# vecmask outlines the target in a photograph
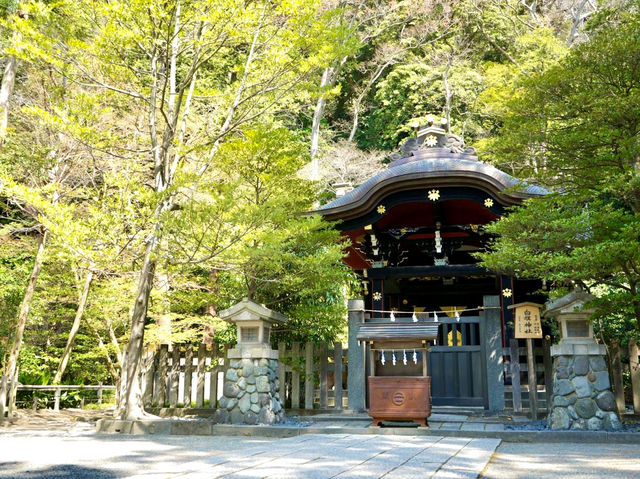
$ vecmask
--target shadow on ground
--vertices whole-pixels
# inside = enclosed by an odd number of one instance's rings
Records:
[[[28,464],[20,462],[2,462],[0,465],[0,478],[3,479],[116,479],[124,476],[116,474],[112,471],[92,467],[64,464],[54,465],[37,469],[29,469]]]

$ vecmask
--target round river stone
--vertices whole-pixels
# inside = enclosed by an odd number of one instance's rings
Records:
[[[594,401],[588,398],[582,398],[577,400],[574,406],[576,412],[581,418],[588,419],[596,415],[597,407]]]

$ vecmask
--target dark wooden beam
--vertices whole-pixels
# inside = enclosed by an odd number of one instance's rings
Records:
[[[465,265],[428,266],[407,266],[395,267],[371,268],[367,270],[368,276],[370,278],[405,277],[436,276],[450,277],[483,274],[491,274],[491,272],[484,268],[474,264],[469,264]]]

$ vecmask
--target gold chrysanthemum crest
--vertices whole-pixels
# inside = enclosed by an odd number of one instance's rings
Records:
[[[379,292],[375,292],[373,295],[374,302],[375,301],[381,301],[382,299],[382,294]]]
[[[384,214],[386,211],[386,207],[383,205],[379,205],[377,208],[377,212],[380,214]]]
[[[484,200],[484,206],[488,208],[492,207],[494,204],[494,203],[493,199],[489,198],[488,198]]]
[[[435,189],[433,189],[428,192],[428,199],[432,201],[436,201],[440,198],[440,194],[439,190]]]
[[[507,288],[503,289],[502,293],[505,298],[510,298],[512,295],[512,290],[510,288]]]
[[[426,137],[424,142],[425,144],[426,145],[430,147],[434,147],[437,145],[438,141],[437,137],[434,135],[430,135]]]

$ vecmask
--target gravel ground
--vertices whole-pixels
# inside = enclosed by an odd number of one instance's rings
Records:
[[[546,431],[544,430],[552,431],[547,426],[546,420],[539,420],[528,423],[518,424],[505,424],[505,430],[526,431]],[[640,422],[636,419],[629,419],[627,418],[623,424],[622,429],[615,432],[640,433]]]

